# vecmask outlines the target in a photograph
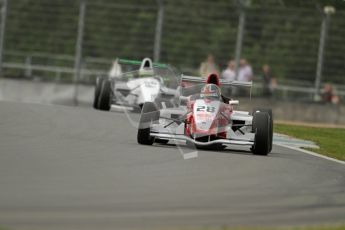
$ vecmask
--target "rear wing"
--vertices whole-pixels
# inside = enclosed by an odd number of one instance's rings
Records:
[[[239,86],[248,87],[252,87],[252,81],[248,82],[238,81],[227,81],[223,79],[220,79],[220,82],[222,86]],[[185,82],[200,83],[206,83],[206,79],[201,77],[191,76],[182,75],[181,78],[181,80]]]
[[[152,62],[151,61],[149,58],[145,58],[144,60],[137,60],[121,59],[119,57],[118,62],[119,64],[132,65],[136,65],[140,66],[142,65],[144,61],[148,60],[152,63],[152,67],[161,68],[167,68],[168,66],[167,64]]]

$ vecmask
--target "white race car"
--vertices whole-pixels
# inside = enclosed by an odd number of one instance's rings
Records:
[[[107,77],[97,77],[96,82],[93,108],[101,110],[108,111],[111,109],[111,105],[115,105],[132,108],[133,110],[140,111],[145,102],[156,102],[159,104],[163,104],[167,107],[171,107],[178,96],[179,91],[177,90],[178,82],[173,68],[167,65],[158,63],[154,63],[148,58],[146,58],[142,61],[119,59],[115,62],[113,68]],[[126,68],[128,69],[125,73],[121,71]]]
[[[234,106],[238,104],[238,100],[233,100],[224,96],[221,92],[220,85],[225,89],[243,87],[251,87],[252,82],[231,82],[221,81],[216,74],[211,74],[208,79],[204,79],[197,77],[182,76],[182,82],[188,83],[187,95],[181,92],[181,102],[185,102],[174,108],[159,109],[156,104],[149,102],[144,104],[141,115],[137,136],[138,144],[151,145],[156,142],[162,144],[172,141],[176,143],[183,141],[189,146],[194,146],[197,148],[211,148],[219,150],[236,145],[240,145],[249,146],[254,154],[261,155],[266,155],[271,152],[272,148],[273,118],[271,109],[254,109],[252,115],[248,112],[235,110]],[[191,86],[191,83],[198,83],[197,85]],[[250,92],[245,89],[241,93],[245,91]],[[235,91],[230,94],[236,94]],[[237,93],[241,92],[237,89]]]

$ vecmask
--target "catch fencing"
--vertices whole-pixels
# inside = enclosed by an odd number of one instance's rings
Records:
[[[336,84],[340,95],[345,95],[345,47],[343,43],[345,36],[345,11],[341,9],[334,11],[324,11],[323,7],[311,3],[298,7],[285,4],[283,0],[278,1],[218,0],[214,1],[202,0],[120,0],[115,2],[108,0],[26,0],[2,0],[0,39],[0,69],[3,75],[30,78],[35,77],[60,81],[93,82],[96,75],[107,74],[113,60],[117,57],[132,59],[140,59],[147,56],[176,66],[188,74],[197,74],[200,63],[211,53],[215,56],[217,64],[223,69],[230,59],[246,58],[252,66],[255,74],[254,80],[258,89],[262,83],[261,68],[264,64],[270,65],[278,82],[279,95],[287,98],[294,94],[297,98],[312,99],[325,82]]]

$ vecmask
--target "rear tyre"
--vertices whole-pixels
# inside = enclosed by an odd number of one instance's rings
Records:
[[[256,108],[254,109],[252,115],[253,113],[253,116],[256,111],[265,112],[269,114],[270,118],[270,134],[269,132],[270,141],[269,152],[273,151],[272,150],[273,136],[273,114],[271,109],[261,108]]]
[[[258,155],[267,155],[270,151],[270,117],[268,113],[264,112],[257,112],[253,114],[253,131],[255,134],[255,138],[254,145],[252,149],[253,154]]]
[[[102,81],[102,85],[99,97],[98,104],[98,108],[101,110],[105,111],[109,111],[111,107],[112,93],[111,86],[111,82],[108,80],[106,79]]]
[[[95,87],[94,99],[93,104],[93,108],[98,109],[99,109],[98,106],[99,96],[101,91],[102,85],[104,78],[102,77],[97,77]]]
[[[153,144],[155,140],[154,138],[150,136],[150,132],[152,123],[157,122],[159,119],[159,111],[153,102],[146,102],[143,106],[141,113],[139,124],[139,126],[137,136],[137,141],[139,144],[146,145],[151,145]]]

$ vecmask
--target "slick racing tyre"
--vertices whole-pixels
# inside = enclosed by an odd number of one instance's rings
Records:
[[[255,134],[255,140],[252,149],[253,154],[258,155],[267,155],[270,151],[270,117],[268,113],[266,112],[255,112],[253,115],[253,131]]]
[[[111,107],[112,96],[111,83],[109,80],[106,79],[102,81],[102,84],[100,93],[98,101],[98,108],[101,110],[105,111],[109,111]]]
[[[155,141],[153,137],[150,136],[150,132],[152,123],[157,122],[159,119],[160,114],[159,111],[154,103],[150,102],[146,102],[143,106],[141,113],[138,130],[137,137],[137,141],[139,144],[146,145],[152,145]]]
[[[98,106],[99,96],[101,91],[102,85],[104,78],[102,77],[97,77],[96,81],[95,90],[94,97],[93,106],[95,109],[99,109]]]
[[[269,114],[270,118],[270,131],[269,135],[270,137],[270,141],[269,152],[273,151],[272,150],[273,136],[273,114],[271,109],[261,108],[256,108],[254,109],[252,115],[253,113],[253,116],[256,111],[265,112]]]

